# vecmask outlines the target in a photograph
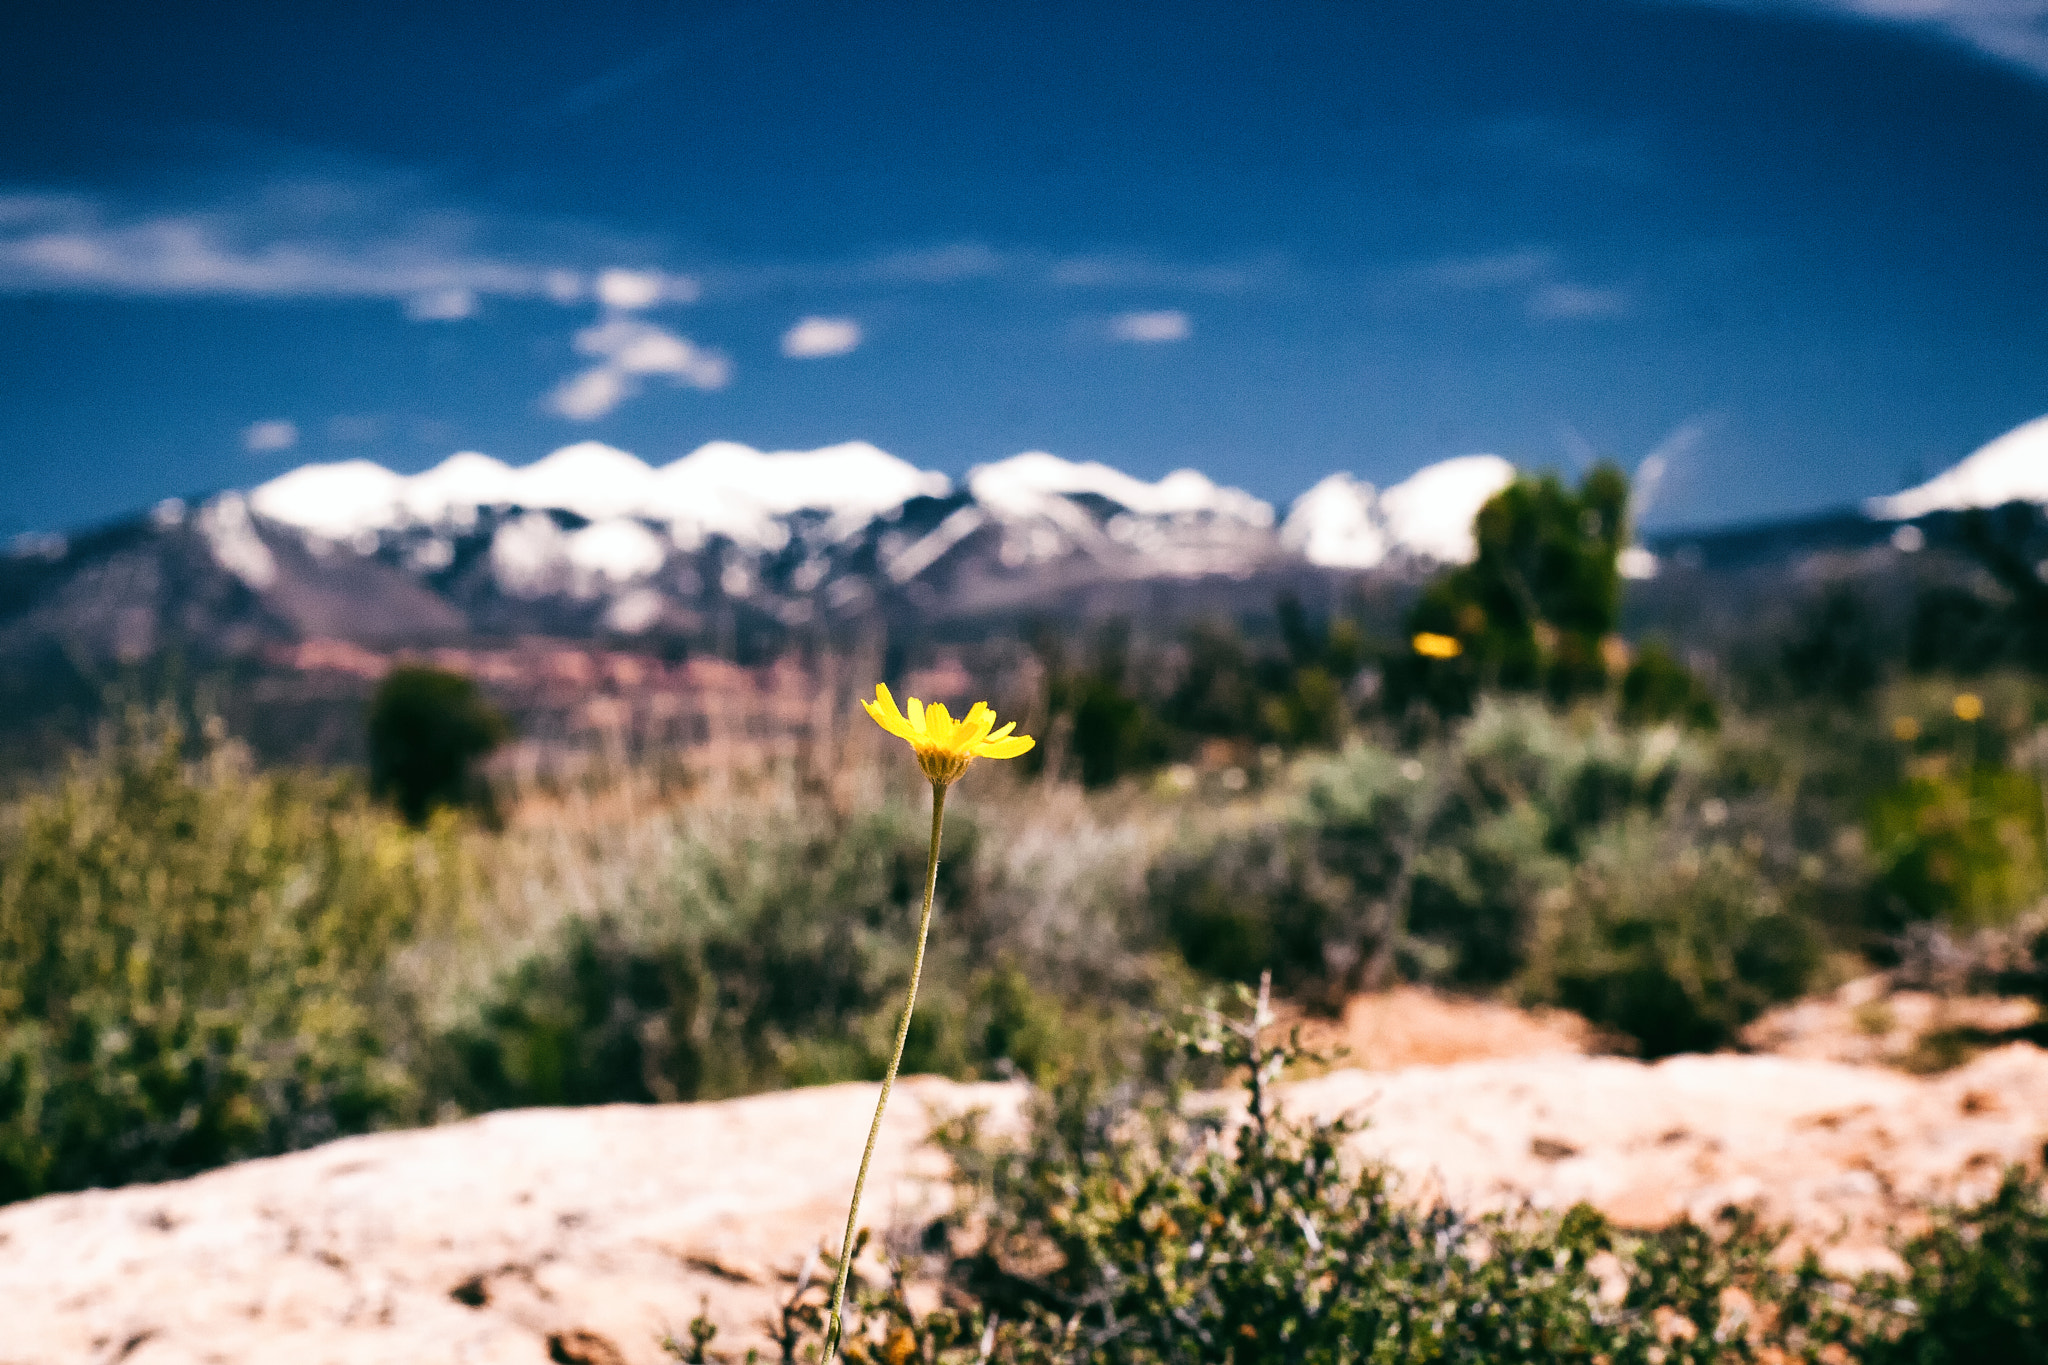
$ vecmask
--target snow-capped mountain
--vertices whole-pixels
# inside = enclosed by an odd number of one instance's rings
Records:
[[[1314,564],[1334,568],[1371,570],[1395,556],[1446,563],[1468,562],[1475,553],[1472,531],[1473,519],[1484,503],[1513,480],[1516,467],[1498,455],[1478,454],[1441,461],[1382,491],[1341,471],[1327,477],[1296,499],[1280,532],[1281,543]]]
[[[1274,557],[1271,506],[1186,469],[1151,484],[1110,468],[1033,452],[972,469],[963,488],[863,442],[771,454],[721,440],[656,469],[623,451],[591,441],[568,446],[523,469],[474,452],[461,452],[422,474],[403,477],[365,460],[301,467],[239,497],[228,494],[209,503],[199,518],[222,566],[258,590],[268,585],[258,525],[295,536],[317,554],[374,557],[431,582],[446,596],[473,600],[490,592],[519,601],[609,602],[606,627],[632,633],[687,616],[709,596],[743,600],[787,623],[871,607],[893,592],[942,589],[942,605],[969,612],[1077,580],[1242,575]]]
[[[1431,465],[1382,490],[1342,472],[1316,483],[1278,520],[1272,505],[1185,468],[1151,483],[1113,468],[1033,451],[976,467],[957,481],[862,442],[774,453],[720,440],[657,468],[624,451],[586,440],[519,468],[485,454],[463,451],[411,477],[363,460],[303,466],[247,492],[227,492],[79,534],[20,537],[0,560],[0,658],[134,659],[172,647],[239,657],[295,641],[342,640],[383,648],[480,638],[643,639],[700,648],[772,650],[790,631],[889,622],[942,627],[1008,616],[1251,610],[1336,575],[1383,574],[1408,582],[1434,565],[1470,559],[1473,516],[1516,472],[1501,456],[1472,454]],[[2012,431],[1922,487],[1839,514],[1771,527],[1664,536],[1629,551],[1629,576],[1650,574],[1660,558],[1695,567],[1765,563],[1817,552],[1911,553],[1943,543],[1946,510],[2048,498],[2048,417]]]
[[[1957,465],[1921,485],[1892,496],[1868,500],[1864,508],[1870,517],[1888,521],[1906,521],[1936,512],[1998,507],[2011,502],[2048,503],[2048,415],[2024,424],[1986,444]]]

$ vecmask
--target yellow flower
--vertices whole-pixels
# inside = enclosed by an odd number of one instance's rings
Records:
[[[1981,698],[1975,694],[1966,692],[1957,695],[1953,702],[1953,712],[1958,719],[1967,722],[1975,722],[1984,715],[1984,704]]]
[[[1462,652],[1462,643],[1456,637],[1430,632],[1419,632],[1411,641],[1414,652],[1428,658],[1445,660],[1459,656]]]
[[[877,684],[875,700],[861,703],[878,725],[910,744],[924,773],[935,786],[944,787],[960,778],[974,758],[1011,759],[1033,748],[1035,741],[1027,736],[1013,736],[1014,721],[994,730],[995,712],[984,702],[976,702],[965,716],[955,721],[941,702],[926,706],[916,698],[909,699],[909,716],[902,715],[886,685]]]

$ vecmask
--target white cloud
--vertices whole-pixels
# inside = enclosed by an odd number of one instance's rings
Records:
[[[405,304],[406,316],[417,321],[449,321],[466,319],[474,316],[478,310],[479,302],[475,292],[469,288],[453,287],[431,291],[415,296]]]
[[[556,269],[545,272],[542,278],[542,290],[551,301],[566,306],[579,302],[585,297],[586,285],[583,277],[573,270]]]
[[[272,419],[254,422],[243,431],[243,442],[246,450],[252,453],[266,453],[290,450],[298,444],[299,432],[296,424],[289,420]]]
[[[858,322],[849,318],[810,316],[802,319],[788,330],[781,339],[781,352],[785,357],[798,359],[823,358],[848,354],[859,346],[863,338],[863,331]]]
[[[629,376],[611,367],[600,365],[581,372],[563,381],[547,398],[546,406],[558,415],[574,420],[593,420],[608,414],[637,389],[637,383]]]
[[[1531,294],[1527,304],[1531,315],[1545,320],[1591,320],[1626,316],[1632,309],[1632,300],[1626,291],[1612,288],[1594,288],[1567,282],[1546,284]]]
[[[656,270],[633,270],[612,267],[599,273],[595,282],[595,292],[599,301],[608,308],[623,311],[639,311],[664,303],[691,303],[701,295],[701,289],[697,281],[687,276],[672,275]]]
[[[1690,0],[1699,3],[1746,9],[1791,9],[1827,13],[1872,22],[1898,24],[1926,29],[2039,77],[2048,78],[2048,0]]]
[[[1185,312],[1178,310],[1159,310],[1124,313],[1111,319],[1108,330],[1112,338],[1121,341],[1141,343],[1161,343],[1182,341],[1192,333],[1191,320]]]
[[[546,398],[546,406],[557,414],[578,421],[602,417],[639,392],[642,377],[666,376],[675,383],[709,391],[721,390],[730,382],[732,366],[726,357],[652,323],[631,317],[613,316],[577,333],[574,345],[578,353],[598,358],[599,363],[565,380]]]

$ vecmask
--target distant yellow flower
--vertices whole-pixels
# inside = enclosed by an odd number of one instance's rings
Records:
[[[910,744],[924,773],[935,786],[944,787],[959,779],[974,758],[1010,759],[1034,748],[1035,741],[1027,736],[1013,736],[1015,721],[994,730],[995,714],[984,701],[975,703],[965,716],[955,721],[941,702],[927,706],[914,696],[908,701],[909,716],[902,715],[886,685],[877,684],[875,700],[861,703],[878,725]]]
[[[1457,657],[1462,653],[1462,644],[1456,637],[1430,632],[1419,632],[1411,641],[1414,652],[1428,658],[1445,660]]]
[[[1956,695],[1953,704],[1953,712],[1957,718],[1966,722],[1973,722],[1981,718],[1984,712],[1984,704],[1981,698],[1973,693],[1966,692]]]
[[[1918,719],[1910,716],[1899,716],[1892,722],[1892,733],[1897,740],[1906,744],[1918,739],[1921,729]]]

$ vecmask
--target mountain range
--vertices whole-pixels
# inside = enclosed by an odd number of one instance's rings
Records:
[[[409,477],[364,460],[302,466],[252,489],[178,501],[82,533],[19,536],[0,560],[0,664],[58,653],[77,665],[136,660],[171,648],[226,658],[316,639],[383,649],[536,637],[733,650],[793,633],[912,618],[928,625],[1097,610],[1155,611],[1165,594],[1208,603],[1266,604],[1285,585],[1416,575],[1470,557],[1475,511],[1515,475],[1513,464],[1493,454],[1446,459],[1386,489],[1335,472],[1298,497],[1287,512],[1187,468],[1150,483],[1109,467],[1033,451],[972,469],[957,482],[862,442],[776,453],[718,440],[657,469],[624,451],[585,440],[521,468],[469,451]],[[1921,487],[1840,512],[1767,526],[1660,536],[1627,552],[1623,569],[1636,579],[1656,576],[1661,565],[1735,563],[1834,547],[1915,552],[1944,513],[2017,501],[2048,502],[2048,417],[2011,431]]]

